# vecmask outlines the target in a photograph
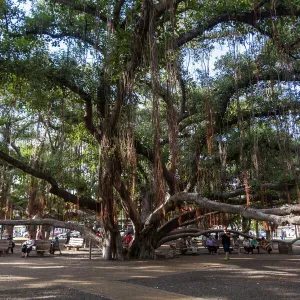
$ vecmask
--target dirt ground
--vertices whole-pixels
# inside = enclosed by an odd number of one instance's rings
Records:
[[[229,261],[224,261],[224,255],[209,255],[205,249],[201,249],[197,255],[182,255],[177,258],[171,259],[159,258],[155,260],[121,261],[103,261],[98,250],[93,251],[91,261],[87,250],[78,252],[63,250],[62,255],[47,255],[43,257],[31,256],[26,259],[20,257],[20,249],[16,248],[15,253],[0,257],[0,299],[84,299],[91,300],[96,299],[133,300],[204,299],[211,300],[218,299],[225,300],[270,299],[274,300],[274,298],[300,300],[300,255],[280,255],[275,252],[270,255],[266,254],[240,255],[234,253]]]

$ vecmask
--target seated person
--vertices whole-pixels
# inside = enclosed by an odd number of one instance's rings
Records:
[[[216,244],[216,240],[212,237],[214,236],[209,236],[209,237],[206,241],[206,245],[208,249],[210,254],[218,253],[217,252],[218,246]]]
[[[59,244],[59,240],[58,237],[54,237],[56,238],[52,240],[50,246],[50,254],[54,254],[56,252],[54,251],[59,251],[60,253],[61,254],[62,254],[60,248]]]
[[[252,249],[252,253],[254,249],[258,249],[257,250],[259,254],[259,244],[256,238],[255,237],[251,239],[250,238],[250,242]]]
[[[243,242],[243,245],[246,253],[249,254],[253,254],[253,249],[251,245],[249,240],[246,238],[245,238]]]
[[[10,234],[7,238],[7,240],[11,240],[12,242],[11,253],[13,253],[13,250],[15,246],[15,244],[11,235]]]
[[[32,246],[35,244],[35,240],[33,239],[32,235],[29,235],[28,240],[27,238],[27,242],[26,240],[22,245],[21,252],[22,250],[22,256],[20,257],[24,258],[22,257],[27,257],[31,251],[32,250]]]
[[[260,244],[262,248],[266,250],[268,254],[271,254],[272,250],[272,248],[269,242],[263,237],[262,238]]]

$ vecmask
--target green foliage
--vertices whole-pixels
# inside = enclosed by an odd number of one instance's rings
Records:
[[[10,155],[53,176],[60,186],[73,193],[95,198],[99,196],[98,182],[105,176],[110,163],[120,163],[118,171],[122,173],[120,177],[137,202],[143,190],[153,181],[154,129],[153,98],[159,97],[160,148],[163,164],[167,171],[171,164],[172,148],[170,144],[170,104],[174,109],[179,121],[173,118],[178,128],[176,139],[176,174],[181,191],[192,181],[196,182],[195,190],[211,196],[215,191],[228,191],[234,178],[242,180],[242,172],[246,170],[251,184],[256,187],[265,182],[293,182],[299,161],[299,133],[296,129],[299,125],[299,50],[298,43],[299,19],[299,1],[293,1],[294,14],[280,16],[283,9],[291,8],[285,3],[276,3],[279,17],[263,18],[271,9],[268,2],[259,8],[262,18],[248,19],[258,2],[249,0],[229,1],[188,0],[180,2],[174,13],[170,10],[160,14],[156,21],[153,36],[149,34],[150,26],[146,21],[154,17],[143,11],[144,1],[125,0],[118,21],[114,23],[114,1],[73,1],[73,5],[63,5],[49,0],[30,1],[31,7],[24,9],[25,1],[1,1],[0,86],[0,105],[1,149],[9,150]],[[16,203],[25,202],[21,195],[27,188],[22,174],[16,170],[12,182],[19,187],[13,191]],[[118,147],[134,152],[134,147],[130,143],[138,140],[149,154],[128,153],[121,158],[114,156]],[[228,48],[228,52],[217,60],[212,74],[209,58],[220,47]],[[177,49],[176,41],[194,34],[193,38]],[[87,107],[92,109],[92,129],[87,127]],[[134,193],[130,183],[137,182]],[[227,157],[220,153],[223,146]],[[187,66],[190,59],[194,67]],[[158,5],[162,1],[152,1]],[[113,128],[115,114],[117,119]],[[145,26],[137,27],[145,22]]]

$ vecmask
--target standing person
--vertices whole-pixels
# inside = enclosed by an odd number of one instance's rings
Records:
[[[224,260],[229,260],[230,241],[231,236],[229,232],[227,232],[227,227],[224,227],[224,232],[221,237],[222,239],[222,243],[225,254],[225,256]]]
[[[70,240],[70,235],[71,233],[69,229],[66,234],[66,240],[65,244],[68,244]]]
[[[42,240],[43,238],[42,231],[41,233],[40,229],[37,229],[36,236],[36,240]]]

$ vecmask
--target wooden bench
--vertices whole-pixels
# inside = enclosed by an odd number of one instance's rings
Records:
[[[12,241],[10,240],[0,240],[0,257],[2,253],[8,254],[10,249],[12,249]]]
[[[176,249],[178,249],[180,253],[184,255],[187,251],[191,250],[193,254],[196,254],[198,250],[197,242],[191,241],[191,245],[187,245],[185,240],[184,239],[180,239],[176,241],[176,246],[175,244]]]
[[[34,245],[32,251],[36,251],[37,255],[43,256],[45,252],[49,252],[50,254],[51,241],[49,240],[36,240]]]
[[[68,248],[66,249],[69,250],[73,248],[77,251],[80,249],[78,248],[83,248],[84,246],[84,239],[82,238],[76,238],[74,237],[70,238],[70,239],[69,243],[64,246]]]
[[[289,241],[281,240],[273,240],[271,241],[271,245],[273,249],[278,249],[279,254],[293,254],[293,245],[296,241],[300,240],[300,237],[297,238]]]

